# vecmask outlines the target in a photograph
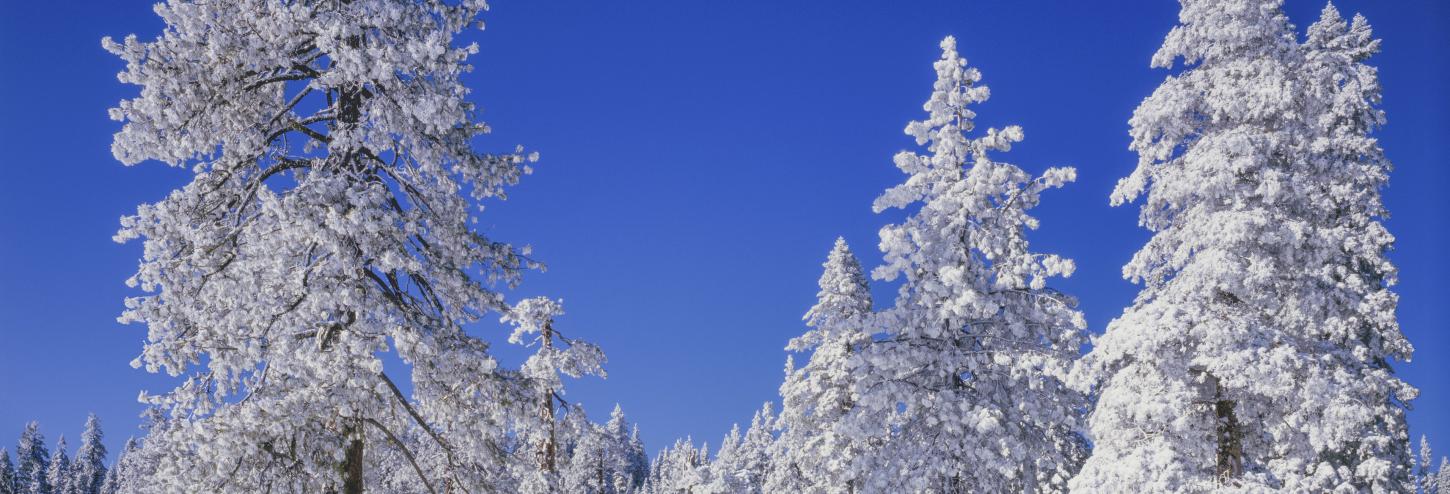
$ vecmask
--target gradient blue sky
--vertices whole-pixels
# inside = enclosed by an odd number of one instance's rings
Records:
[[[940,38],[954,33],[965,57],[983,72],[993,98],[978,109],[982,126],[1023,125],[1027,140],[1002,157],[1035,172],[1052,165],[1077,165],[1079,182],[1045,195],[1035,247],[1073,257],[1080,271],[1058,287],[1079,296],[1092,329],[1099,332],[1138,291],[1120,278],[1120,267],[1147,237],[1136,225],[1136,207],[1108,207],[1111,185],[1135,165],[1126,133],[1130,112],[1167,74],[1147,63],[1176,18],[1175,1],[768,2],[496,0],[485,31],[466,34],[483,48],[467,81],[497,132],[487,143],[498,150],[520,143],[543,154],[536,173],[487,211],[480,225],[499,239],[532,244],[550,269],[528,275],[513,300],[539,293],[566,299],[561,330],[599,342],[610,355],[609,379],[571,382],[567,395],[603,418],[616,401],[639,424],[651,452],[686,434],[713,443],[777,391],[788,339],[801,331],[800,316],[813,302],[820,265],[837,234],[845,237],[869,267],[879,264],[876,230],[899,215],[871,213],[871,199],[902,178],[889,158],[913,142],[900,131],[929,94]],[[140,349],[145,328],[115,323],[141,246],[110,241],[120,216],[182,184],[187,174],[154,162],[126,168],[111,158],[108,107],[138,91],[113,77],[123,64],[100,48],[102,35],[154,37],[162,27],[146,1],[5,1],[0,18],[0,347],[0,445],[11,447],[25,420],[40,420],[48,437],[77,437],[87,411],[101,414],[114,452],[137,425],[139,389],[165,390],[172,381],[127,366]],[[1447,90],[1450,2],[1342,0],[1341,9],[1366,14],[1385,44],[1375,63],[1381,68],[1389,125],[1378,135],[1397,167],[1386,195],[1402,276],[1400,321],[1417,349],[1414,361],[1398,370],[1423,391],[1411,415],[1413,434],[1429,433],[1442,452],[1450,452],[1450,405],[1447,264]],[[1316,19],[1322,0],[1287,0],[1290,16],[1301,28]],[[477,329],[499,343],[505,335],[491,320]],[[877,306],[890,304],[895,288],[877,284]]]

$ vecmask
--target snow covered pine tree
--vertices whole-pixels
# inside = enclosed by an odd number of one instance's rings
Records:
[[[776,424],[781,433],[772,450],[772,466],[764,492],[849,493],[860,489],[851,467],[866,447],[843,431],[846,418],[854,407],[852,392],[856,378],[852,360],[871,339],[868,319],[871,315],[872,301],[867,280],[859,262],[843,238],[838,238],[825,263],[819,282],[818,303],[804,315],[810,330],[789,342],[787,350],[797,352],[812,351],[807,364],[799,369],[788,369],[785,381],[780,388],[782,410]]]
[[[1072,274],[1072,261],[1030,251],[1025,233],[1039,224],[1029,213],[1044,189],[1059,187],[1075,178],[1073,168],[1051,168],[1037,178],[1011,164],[991,160],[989,151],[1006,151],[1023,137],[1020,127],[1012,126],[969,140],[975,114],[967,105],[987,100],[988,88],[977,85],[981,74],[958,55],[954,37],[942,40],[933,93],[924,106],[929,118],[911,123],[904,130],[931,151],[928,156],[906,151],[896,154],[895,164],[909,176],[906,182],[888,190],[874,202],[875,211],[920,205],[903,223],[882,228],[880,236],[886,264],[873,273],[886,282],[904,276],[895,306],[877,315],[883,334],[864,349],[853,422],[864,440],[885,441],[868,452],[856,473],[867,492],[1013,492],[1060,491],[1076,469],[1084,446],[1074,427],[1085,401],[1062,381],[1084,342],[1084,321],[1073,298],[1046,286],[1048,278]]]
[[[16,483],[15,470],[7,449],[0,447],[0,494],[16,494]]]
[[[32,421],[27,424],[20,437],[16,449],[16,460],[15,491],[19,494],[49,494],[48,490],[49,484],[46,479],[46,475],[50,461],[50,454],[44,443],[44,437],[39,431],[39,422]]]
[[[51,494],[69,494],[70,461],[67,450],[68,446],[65,438],[62,434],[58,439],[47,470],[46,479],[48,486],[45,492]]]
[[[557,407],[563,402],[562,376],[579,377],[587,375],[604,377],[605,356],[597,346],[566,337],[554,328],[554,319],[563,314],[562,303],[542,296],[521,301],[504,315],[503,321],[516,326],[509,339],[511,343],[537,347],[536,352],[523,363],[521,374],[526,380],[527,403],[535,404],[516,413],[513,432],[533,450],[524,456],[532,456],[535,462],[519,465],[515,477],[519,479],[518,492],[529,494],[543,494],[559,492],[561,488]]]
[[[503,479],[509,457],[501,453],[511,403],[523,386],[494,362],[485,343],[462,329],[488,312],[508,309],[494,285],[516,283],[520,270],[533,264],[522,251],[471,229],[477,201],[498,197],[528,171],[524,154],[485,155],[474,148],[475,138],[488,132],[459,79],[477,46],[455,47],[452,40],[488,7],[482,0],[338,0],[314,2],[199,2],[171,0],[154,7],[167,26],[154,41],[104,39],[103,46],[128,64],[118,79],[140,87],[140,94],[111,110],[111,118],[125,123],[114,139],[113,154],[127,166],[153,159],[191,171],[191,182],[124,219],[116,240],[144,239],[144,256],[129,283],[147,293],[129,300],[121,321],[148,325],[146,347],[132,365],[185,378],[172,392],[141,398],[167,414],[141,445],[156,474],[122,488],[140,491],[238,492],[277,491],[356,493],[396,470],[410,482],[387,484],[390,492],[488,491]],[[390,351],[410,367],[411,396],[384,370],[383,354]]]
[[[107,473],[105,463],[106,449],[102,443],[103,435],[98,417],[94,414],[90,414],[85,424],[81,444],[72,462],[69,481],[70,492],[65,494],[99,494],[102,484]]]
[[[1081,386],[1095,389],[1100,397],[1089,422],[1094,454],[1071,484],[1074,492],[1171,491],[1404,492],[1412,490],[1404,406],[1417,392],[1393,374],[1391,359],[1408,359],[1412,350],[1395,321],[1394,267],[1385,256],[1393,240],[1380,222],[1387,215],[1379,198],[1390,166],[1370,132],[1383,123],[1375,70],[1362,62],[1379,47],[1362,17],[1348,24],[1329,6],[1300,45],[1277,0],[1183,0],[1179,21],[1153,59],[1154,67],[1171,68],[1180,57],[1187,68],[1169,78],[1138,107],[1130,123],[1139,166],[1114,189],[1115,206],[1143,197],[1140,224],[1155,234],[1124,269],[1124,276],[1144,286],[1135,303],[1113,322],[1080,367]]]

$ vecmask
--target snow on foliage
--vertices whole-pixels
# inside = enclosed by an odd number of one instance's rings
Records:
[[[1180,58],[1185,66],[1139,105],[1131,121],[1132,148],[1140,154],[1137,170],[1119,182],[1111,197],[1114,205],[1142,200],[1140,223],[1154,235],[1123,270],[1124,276],[1144,286],[1133,305],[1111,324],[1081,365],[1081,384],[1099,395],[1090,423],[1094,453],[1072,485],[1079,492],[1119,492],[1126,485],[1144,491],[1402,492],[1409,489],[1409,452],[1404,407],[1417,391],[1394,376],[1390,361],[1408,359],[1412,350],[1395,321],[1395,268],[1385,256],[1394,239],[1381,224],[1386,213],[1380,199],[1390,166],[1370,132],[1383,123],[1376,72],[1363,62],[1379,48],[1362,17],[1347,23],[1331,5],[1308,31],[1308,40],[1299,44],[1278,0],[1183,0],[1179,21],[1152,60],[1155,67],[1171,68]]]
[[[1027,211],[1038,204],[1040,192],[1074,180],[1073,168],[1051,168],[1036,178],[1012,164],[992,160],[990,151],[1006,151],[1024,136],[1018,126],[990,130],[970,139],[975,114],[968,106],[988,99],[989,89],[978,84],[981,74],[958,55],[954,37],[941,41],[942,57],[935,65],[937,80],[924,107],[929,118],[909,123],[905,131],[928,149],[925,155],[903,150],[894,161],[909,178],[881,195],[873,206],[878,212],[890,208],[914,209],[904,222],[884,227],[880,234],[885,263],[872,274],[885,282],[904,278],[894,306],[875,316],[881,334],[861,352],[852,425],[858,440],[874,444],[855,465],[864,490],[930,492],[1060,490],[1075,470],[1084,446],[1075,432],[1076,416],[1085,405],[1081,395],[1067,388],[1062,381],[1085,339],[1075,299],[1046,286],[1049,278],[1070,275],[1075,267],[1070,260],[1030,251],[1025,233],[1039,224]]]
[[[825,263],[819,282],[818,303],[804,315],[810,330],[789,342],[786,350],[811,353],[806,365],[798,369],[788,367],[785,382],[781,385],[782,411],[775,424],[781,434],[772,449],[773,463],[765,485],[765,492],[836,493],[852,492],[859,485],[852,468],[866,446],[842,431],[844,421],[854,407],[853,391],[856,379],[852,359],[871,338],[869,323],[873,305],[867,280],[859,262],[843,239],[838,238]]]
[[[111,117],[125,124],[113,141],[114,157],[129,165],[153,159],[191,171],[191,182],[123,219],[117,241],[143,240],[144,256],[130,283],[147,293],[129,300],[120,321],[145,324],[150,332],[136,366],[182,378],[175,390],[141,399],[164,413],[141,447],[157,465],[150,481],[131,486],[136,491],[253,492],[260,490],[353,491],[365,483],[400,492],[504,490],[511,455],[505,450],[509,421],[535,411],[523,405],[529,389],[516,374],[499,368],[483,341],[463,330],[487,312],[508,310],[494,286],[515,284],[520,270],[534,265],[524,250],[489,238],[470,226],[477,218],[474,201],[500,196],[525,173],[532,155],[480,153],[474,139],[488,132],[459,79],[477,46],[454,47],[453,38],[488,7],[483,1],[346,0],[329,2],[195,2],[172,0],[155,6],[167,28],[153,41],[104,39],[104,47],[127,62],[119,80],[139,87],[141,93],[112,109]],[[385,373],[382,354],[391,353],[410,365],[411,376]],[[411,382],[411,397],[400,391],[399,378]]]

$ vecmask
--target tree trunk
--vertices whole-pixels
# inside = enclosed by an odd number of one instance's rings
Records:
[[[543,439],[539,452],[540,469],[551,474],[556,471],[556,442],[555,419],[553,405],[553,390],[546,387],[541,387],[541,419],[547,426],[547,437]],[[552,348],[552,327],[551,322],[544,325],[542,333],[542,345],[545,352]]]
[[[1024,461],[1022,470],[1023,480],[1023,494],[1036,494],[1037,490],[1037,474],[1033,463],[1033,459],[1030,458]]]
[[[1213,405],[1216,426],[1217,452],[1216,472],[1219,478],[1224,481],[1240,477],[1243,472],[1242,430],[1235,414],[1235,402],[1225,398],[1218,379],[1213,374],[1208,374],[1208,380],[1214,391],[1214,401]]]
[[[363,465],[364,443],[361,437],[355,437],[348,443],[344,465],[344,473],[343,494],[362,494],[364,489],[363,474]]]

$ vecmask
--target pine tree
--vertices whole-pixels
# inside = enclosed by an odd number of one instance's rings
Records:
[[[644,480],[649,476],[650,468],[650,461],[640,437],[638,424],[632,427],[628,443],[627,453],[628,471],[634,479],[632,483],[635,487],[642,485]]]
[[[69,480],[71,473],[67,442],[63,434],[58,439],[48,467],[46,477],[48,484],[47,492],[54,494],[70,494]]]
[[[138,456],[135,452],[138,448],[138,441],[133,437],[129,437],[125,443],[121,452],[112,466],[106,473],[105,479],[100,489],[100,494],[116,494],[127,491],[124,487],[130,480],[129,474]]]
[[[103,482],[107,474],[107,469],[105,465],[106,449],[102,442],[103,436],[99,420],[95,414],[90,414],[87,419],[82,437],[82,442],[76,454],[71,470],[71,477],[69,481],[70,493],[77,494],[99,494]]]
[[[1436,474],[1433,487],[1436,490],[1432,493],[1428,492],[1425,494],[1450,494],[1450,458],[1442,457],[1438,468]]]
[[[186,378],[171,392],[142,398],[170,415],[141,445],[157,463],[156,475],[140,489],[215,492],[274,490],[360,492],[370,472],[399,465],[368,465],[371,459],[397,459],[414,477],[412,491],[497,490],[512,457],[501,453],[519,386],[515,374],[499,368],[483,340],[463,330],[488,312],[508,309],[497,288],[516,284],[521,270],[536,265],[525,250],[489,238],[474,227],[480,200],[499,197],[529,169],[521,152],[493,156],[474,149],[474,138],[489,132],[460,81],[477,46],[455,47],[454,36],[477,21],[485,1],[425,2],[398,0],[314,2],[200,2],[169,0],[154,8],[167,26],[154,41],[105,39],[102,45],[128,64],[119,80],[139,86],[140,94],[111,110],[111,118],[125,123],[112,142],[113,155],[128,166],[152,159],[190,171],[191,182],[124,219],[116,240],[143,239],[145,253],[130,283],[145,293],[129,300],[121,321],[148,325],[148,338],[135,366]],[[391,353],[409,365],[411,397],[383,369],[383,353]]]
[[[648,473],[648,459],[638,437],[638,426],[631,427],[621,407],[617,403],[611,414],[610,420],[605,424],[603,432],[606,444],[606,462],[609,473],[609,481],[612,486],[609,491],[613,494],[624,494],[630,489],[640,485]]]
[[[695,447],[690,438],[678,439],[671,447],[660,452],[652,464],[649,480],[642,492],[649,494],[690,494],[706,492],[706,488],[713,477],[711,467],[708,446]]]
[[[0,448],[0,494],[17,494],[16,485],[16,474],[15,469],[8,452],[5,448]]]
[[[537,347],[536,353],[526,360],[520,371],[530,392],[526,401],[537,405],[532,408],[534,413],[519,413],[515,429],[519,437],[529,443],[535,460],[531,466],[521,467],[519,475],[522,492],[552,493],[559,491],[560,471],[557,407],[562,403],[563,390],[562,375],[577,378],[587,375],[604,377],[605,373],[602,367],[606,360],[604,354],[598,347],[586,342],[566,337],[553,326],[556,317],[563,315],[562,302],[541,297],[523,300],[504,314],[502,321],[516,326],[509,339],[511,343]]]
[[[1072,274],[1072,261],[1029,251],[1025,233],[1039,224],[1028,212],[1044,189],[1059,187],[1075,178],[1073,168],[1052,168],[1036,178],[1012,164],[992,160],[989,151],[1006,151],[1023,137],[1019,126],[990,130],[980,137],[968,138],[975,114],[967,105],[987,100],[988,88],[977,84],[981,76],[958,55],[954,38],[944,39],[932,96],[924,106],[930,117],[909,124],[905,132],[929,148],[926,156],[903,150],[894,161],[910,178],[877,198],[873,209],[915,209],[903,223],[883,227],[880,236],[886,264],[872,274],[885,282],[904,277],[895,305],[877,316],[883,334],[864,349],[851,428],[861,440],[881,442],[861,459],[856,470],[864,491],[960,492],[967,490],[994,492],[1058,490],[1074,470],[1081,442],[1073,430],[1084,399],[1061,382],[1084,341],[1084,322],[1073,298],[1046,286],[1049,278]]]
[[[1409,447],[1403,407],[1417,392],[1394,376],[1389,362],[1410,357],[1411,348],[1395,321],[1394,267],[1384,255],[1393,241],[1380,222],[1386,214],[1379,198],[1390,165],[1369,133],[1382,122],[1374,70],[1361,62],[1378,48],[1362,18],[1347,27],[1331,6],[1300,46],[1279,0],[1183,0],[1179,21],[1153,59],[1154,67],[1171,68],[1180,57],[1185,64],[1138,107],[1130,123],[1139,167],[1119,183],[1111,198],[1115,206],[1142,198],[1140,223],[1154,235],[1124,269],[1125,277],[1144,286],[1133,305],[1111,324],[1084,361],[1082,386],[1095,388],[1100,396],[1090,422],[1094,453],[1071,486],[1080,492],[1253,490],[1402,492],[1409,490]]]
[[[567,412],[562,415],[559,431],[559,463],[561,492],[588,494],[604,494],[612,489],[612,478],[607,463],[607,449],[606,436],[599,426],[589,421],[582,406],[576,403],[569,407]]]
[[[808,363],[799,369],[791,369],[793,361],[788,361],[786,379],[780,390],[783,406],[776,426],[782,431],[773,452],[773,467],[767,482],[767,492],[844,493],[854,492],[860,486],[852,472],[853,464],[865,447],[844,433],[845,421],[854,406],[852,392],[856,378],[852,360],[871,339],[869,324],[872,304],[868,283],[859,262],[843,238],[838,238],[824,265],[824,270],[819,280],[818,303],[804,315],[810,330],[790,342],[786,350],[797,352],[812,351]]]
[[[749,481],[744,465],[745,457],[742,453],[743,436],[740,429],[739,424],[733,424],[731,429],[720,443],[714,459],[710,461],[710,471],[711,477],[705,490],[709,492],[730,493],[743,493],[748,489]]]
[[[50,485],[45,475],[49,469],[50,454],[45,444],[43,435],[39,431],[38,422],[32,421],[27,424],[19,439],[16,450],[16,471],[15,490],[20,494],[51,494],[48,489]]]

